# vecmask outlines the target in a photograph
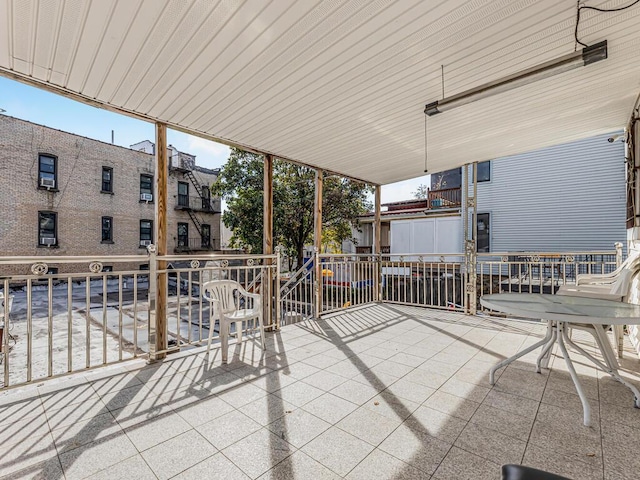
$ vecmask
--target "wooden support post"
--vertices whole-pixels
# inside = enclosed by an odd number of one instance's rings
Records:
[[[375,215],[374,219],[375,223],[374,228],[374,253],[377,255],[381,253],[381,186],[378,184],[375,188]]]
[[[634,149],[633,155],[634,161],[633,166],[635,170],[634,175],[635,181],[633,186],[634,204],[634,211],[633,232],[632,240],[636,240],[640,238],[639,225],[640,227],[640,120],[635,119],[631,123],[631,128],[628,129],[627,134],[631,136]],[[627,149],[629,144],[627,143]]]
[[[322,232],[322,206],[323,196],[322,192],[323,188],[323,170],[316,170],[315,181],[315,190],[314,213],[314,246],[321,252]]]
[[[315,288],[315,301],[316,305],[315,312],[316,319],[320,317],[322,310],[322,285],[323,281],[322,274],[322,268],[319,255],[321,253],[322,233],[322,222],[323,182],[323,170],[316,170],[315,181],[314,221],[314,245],[316,253],[314,264],[316,281]]]
[[[273,254],[273,155],[264,155],[264,162],[263,185],[263,254]],[[272,295],[273,281],[272,270],[270,266],[264,271],[263,308],[263,318],[266,325],[273,325]]]
[[[263,254],[273,254],[273,156],[269,155],[265,155],[264,160],[264,173],[263,196]]]
[[[154,274],[158,271],[166,270],[166,261],[156,261],[156,256],[167,256],[167,203],[168,163],[166,133],[166,125],[162,123],[156,123],[156,178],[154,235],[155,239],[155,253],[149,260],[155,264],[150,266],[150,275],[155,276],[150,281],[150,335],[149,343],[151,360],[158,360],[166,357],[167,341],[167,273]],[[155,283],[155,295],[151,289],[151,283]]]
[[[381,244],[381,186],[376,184],[375,191],[375,206],[374,229],[374,253],[377,260],[376,265],[377,265],[376,272],[377,278],[376,278],[374,295],[375,301],[382,301],[381,295],[382,291],[382,267]]]

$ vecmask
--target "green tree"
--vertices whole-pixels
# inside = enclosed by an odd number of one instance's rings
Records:
[[[217,181],[212,187],[212,192],[226,200],[227,208],[223,216],[223,223],[232,230],[231,245],[237,248],[248,248],[255,253],[262,253],[263,217],[263,156],[232,148],[229,159],[222,169]],[[304,246],[312,243],[314,226],[313,217],[315,172],[309,168],[275,159],[274,164],[274,243],[282,245],[290,256],[297,258],[297,265],[302,265]],[[323,183],[323,222],[324,238],[335,244],[351,238],[351,226],[358,226],[357,217],[373,208],[367,198],[372,189],[361,183],[334,176],[326,176]]]
[[[429,190],[429,186],[422,184],[417,187],[416,191],[412,193],[413,197],[417,199],[427,199]]]

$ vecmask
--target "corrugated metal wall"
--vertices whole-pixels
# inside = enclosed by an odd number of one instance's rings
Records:
[[[499,159],[492,161],[491,182],[478,183],[477,208],[478,213],[490,213],[491,239],[490,249],[495,252],[510,251],[565,251],[612,250],[615,241],[626,242],[625,214],[625,179],[624,144],[619,140],[610,144],[607,140],[613,134],[607,134],[580,141],[547,148],[533,152]]]

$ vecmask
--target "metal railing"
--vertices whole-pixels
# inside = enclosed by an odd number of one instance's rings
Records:
[[[178,237],[175,242],[175,251],[178,252],[203,251],[217,250],[218,240],[213,238],[193,237],[188,238]]]
[[[221,203],[220,199],[214,198],[208,198],[200,196],[191,196],[182,194],[178,194],[176,198],[176,209],[189,209],[203,212],[216,213],[221,213]]]
[[[432,209],[445,208],[453,208],[460,207],[462,198],[461,193],[461,188],[450,188],[448,189],[432,190],[428,192],[428,208]]]
[[[371,255],[330,255],[325,254],[317,256],[320,267],[320,283],[321,287],[320,298],[320,313],[327,313],[342,309],[374,302],[378,300],[379,273],[379,259]]]
[[[145,298],[149,283],[148,271],[139,270],[149,265],[147,256],[104,257],[0,257],[0,272],[26,272],[6,275],[2,281],[2,295],[13,297],[11,308],[6,308],[3,317],[2,376],[0,386],[7,387],[133,358],[148,352],[148,303]],[[52,265],[67,272],[51,274]],[[118,271],[112,272],[102,271],[105,264]]]
[[[158,282],[166,282],[164,286],[169,293],[169,301],[167,302],[166,321],[168,325],[169,344],[167,353],[186,345],[196,345],[208,340],[210,327],[214,329],[212,339],[219,339],[219,321],[211,316],[210,306],[202,297],[202,285],[208,281],[225,279],[236,281],[246,290],[255,290],[255,281],[259,276],[263,285],[265,278],[277,279],[279,255],[241,255],[231,256],[189,255],[190,265],[181,266],[180,262],[184,263],[184,256],[155,256],[156,262],[166,263],[174,268],[159,269],[156,271]],[[272,312],[278,304],[278,289],[274,299],[261,289],[265,312]],[[279,328],[278,317],[274,313],[264,315],[264,328]],[[164,353],[160,351],[154,353]]]
[[[473,301],[485,294],[507,291],[555,293],[560,285],[575,283],[576,275],[583,273],[606,273],[614,270],[622,261],[621,248],[616,251],[558,253],[514,252],[483,254],[412,254],[346,255],[316,254],[286,280],[280,278],[280,255],[225,255],[201,254],[157,256],[153,245],[145,256],[65,257],[0,257],[1,352],[0,389],[140,357],[172,352],[208,340],[210,329],[215,340],[219,339],[219,325],[201,294],[202,285],[209,280],[230,279],[263,296],[265,327],[276,329],[281,325],[317,317],[322,314],[376,302],[383,302],[469,312]],[[159,291],[166,291],[164,319],[168,338],[167,348],[156,351],[155,297]]]
[[[311,257],[295,272],[288,277],[281,279],[280,296],[281,306],[280,310],[281,314],[281,324],[286,325],[314,318],[316,313],[315,298],[315,280],[314,257]]]
[[[481,295],[502,292],[537,293],[546,293],[555,294],[561,286],[575,284],[576,276],[580,274],[596,274],[609,273],[616,269],[621,262],[621,255],[615,251],[595,251],[593,252],[523,252],[481,253],[477,254],[477,291],[478,299]]]
[[[201,287],[204,282],[219,279],[232,279],[247,288],[260,276],[266,327],[279,328],[279,289],[265,288],[264,279],[279,277],[279,254],[229,256],[217,255],[157,256],[152,245],[147,256],[62,257],[0,257],[0,295],[4,309],[0,318],[1,341],[0,358],[0,389],[120,362],[151,354],[167,353],[208,340],[210,328],[214,340],[219,340],[219,323],[212,315],[208,302],[202,302]],[[164,319],[168,340],[168,348],[159,350],[151,349],[156,334],[154,305],[155,291],[166,291],[166,314]]]
[[[403,255],[393,254],[383,258],[381,271],[382,289],[382,302],[427,306],[433,308],[465,311],[465,263],[463,254],[426,254],[422,255],[408,254]]]
[[[462,254],[396,254],[316,255],[283,284],[281,291],[282,311],[289,323],[310,318],[315,310],[315,316],[377,301],[474,313],[481,295],[502,292],[555,293],[561,285],[575,283],[576,275],[586,273],[606,273],[614,270],[622,263],[622,251],[619,245],[616,250],[585,252],[512,252],[468,255]]]
[[[356,254],[372,254],[373,250],[373,246],[369,245],[367,246],[356,246]],[[386,254],[390,253],[390,246],[388,245],[382,245],[381,248],[381,253]]]

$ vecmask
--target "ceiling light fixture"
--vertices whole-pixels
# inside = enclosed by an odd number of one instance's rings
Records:
[[[607,40],[588,46],[583,49],[522,71],[498,80],[493,81],[447,98],[427,104],[424,111],[426,115],[431,116],[481,99],[526,85],[542,79],[597,62],[607,58]]]

